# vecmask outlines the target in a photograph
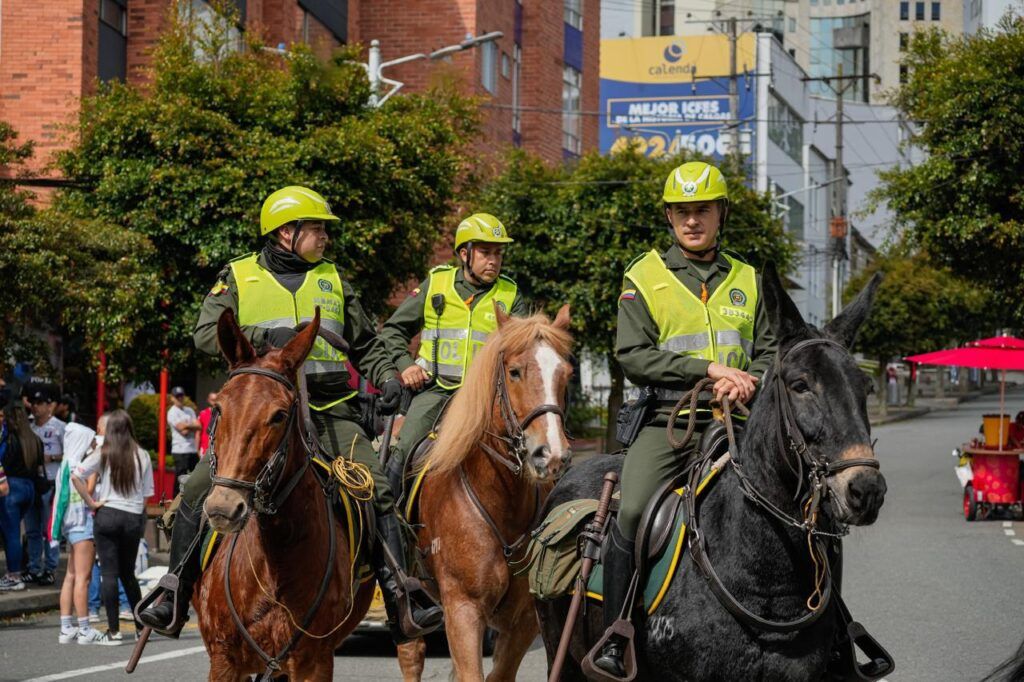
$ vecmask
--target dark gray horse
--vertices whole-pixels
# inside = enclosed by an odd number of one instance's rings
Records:
[[[660,608],[650,617],[637,621],[638,680],[810,680],[823,678],[838,624],[834,599],[815,623],[796,632],[772,633],[743,624],[717,600],[687,551]],[[866,402],[872,384],[847,351],[868,313],[878,281],[874,279],[842,313],[821,331],[805,323],[770,266],[763,277],[764,300],[780,345],[782,386],[792,407],[791,414],[812,459],[824,463],[873,457]],[[809,613],[806,604],[815,580],[806,533],[786,525],[744,496],[736,470],[728,465],[699,500],[701,529],[707,542],[707,553],[723,583],[743,606],[762,618],[789,622]],[[747,423],[738,458],[751,485],[785,514],[801,519],[800,500],[793,500],[799,486],[807,490],[806,470],[794,465],[794,453],[782,451],[779,436],[784,417],[778,392],[772,389],[774,368],[765,377]],[[859,465],[845,468],[827,478],[829,493],[821,508],[823,528],[874,523],[883,502],[887,484],[877,468]],[[609,455],[595,458],[569,471],[547,499],[546,509],[575,498],[598,497],[604,472],[621,469],[622,457]],[[603,631],[600,609],[591,604],[580,618],[563,679],[583,679],[578,662]],[[559,640],[569,600],[537,603],[550,666]],[[837,343],[799,343],[810,339],[828,339]]]

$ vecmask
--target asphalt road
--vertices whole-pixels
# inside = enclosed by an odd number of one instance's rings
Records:
[[[895,655],[898,670],[888,679],[903,681],[943,681],[978,680],[1018,647],[1024,633],[1024,524],[1000,520],[966,523],[962,517],[960,488],[953,471],[950,449],[976,433],[983,413],[998,411],[994,400],[964,404],[958,410],[938,412],[876,429],[877,451],[890,489],[880,519],[872,528],[856,529],[846,544],[845,598],[855,616]],[[146,651],[147,657],[130,679],[121,672],[131,647],[106,648],[56,644],[57,615],[46,614],[0,625],[0,680],[169,680],[203,679],[209,669],[198,633],[192,626],[177,643],[154,637]],[[400,680],[393,648],[380,637],[352,638],[336,658],[335,680]],[[545,679],[545,654],[537,641],[519,674],[522,680]],[[451,663],[442,652],[428,657],[426,679],[448,679]],[[1011,413],[1024,406],[1024,392],[1010,394]]]

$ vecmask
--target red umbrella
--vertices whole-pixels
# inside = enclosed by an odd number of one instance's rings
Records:
[[[1024,370],[1024,339],[1007,336],[1000,336],[967,343],[962,347],[909,356],[904,360],[920,364],[977,368],[1002,370],[1000,398],[1000,415],[1004,414],[1005,392],[1005,374],[1007,370]],[[1002,429],[1002,420],[999,427]]]

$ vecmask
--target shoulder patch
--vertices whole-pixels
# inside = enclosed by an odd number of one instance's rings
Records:
[[[418,296],[421,292],[421,287],[417,287],[415,288],[409,292],[408,296],[410,297],[414,297]]]
[[[215,285],[211,289],[208,293],[208,296],[217,296],[226,292],[230,289],[227,284],[223,278],[219,278]]]
[[[619,298],[619,302],[635,300],[637,291],[636,289],[626,289],[621,293]]]

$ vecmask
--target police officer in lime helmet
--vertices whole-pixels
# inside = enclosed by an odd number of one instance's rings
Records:
[[[411,401],[396,442],[388,458],[388,475],[396,494],[400,494],[401,477],[412,451],[430,432],[447,401],[461,385],[474,354],[482,345],[488,334],[496,328],[494,305],[500,306],[514,316],[528,315],[527,305],[515,282],[501,273],[505,247],[513,242],[501,220],[489,213],[475,213],[461,222],[456,230],[454,250],[460,264],[434,267],[424,281],[410,293],[385,324],[381,334],[406,386],[418,392]],[[415,358],[409,352],[409,344],[416,335],[420,335],[420,347]]]
[[[244,334],[258,350],[283,346],[294,337],[296,324],[311,319],[320,306],[321,327],[342,336],[349,345],[347,354],[318,338],[304,366],[312,419],[326,453],[349,454],[372,472],[378,536],[374,552],[374,568],[385,599],[393,636],[400,641],[427,633],[441,625],[442,611],[426,594],[417,593],[407,600],[399,575],[404,571],[405,549],[391,491],[360,418],[349,383],[348,359],[383,392],[378,404],[383,413],[396,411],[402,393],[397,371],[350,283],[343,281],[335,265],[323,257],[328,241],[328,226],[339,221],[321,195],[305,187],[289,186],[270,194],[262,206],[259,232],[268,239],[260,252],[236,258],[223,269],[204,301],[193,337],[198,350],[218,356],[217,322],[224,311],[232,309]],[[169,564],[180,579],[177,597],[149,606],[140,613],[140,620],[162,634],[177,638],[187,617],[187,604],[200,571],[198,534],[202,532],[200,520],[203,503],[211,487],[209,462],[204,458],[184,486],[172,533]],[[401,622],[413,622],[412,632],[402,631]],[[186,608],[173,608],[174,602]]]
[[[667,441],[665,427],[672,408],[684,392],[706,377],[714,380],[713,397],[751,402],[759,380],[772,362],[778,348],[760,295],[762,279],[752,266],[721,250],[721,238],[729,211],[728,185],[718,167],[702,162],[688,162],[674,169],[666,180],[663,193],[664,214],[675,243],[663,252],[652,250],[636,259],[626,268],[618,308],[616,357],[626,377],[634,384],[654,391],[656,408],[629,448],[622,467],[620,508],[604,562],[604,619],[609,627],[620,614],[634,567],[634,540],[645,505],[663,483],[681,473],[695,456],[701,433],[711,420],[707,399],[698,407],[698,430],[684,451],[675,451]],[[623,677],[624,641],[613,635],[594,658],[595,665],[613,677]]]

